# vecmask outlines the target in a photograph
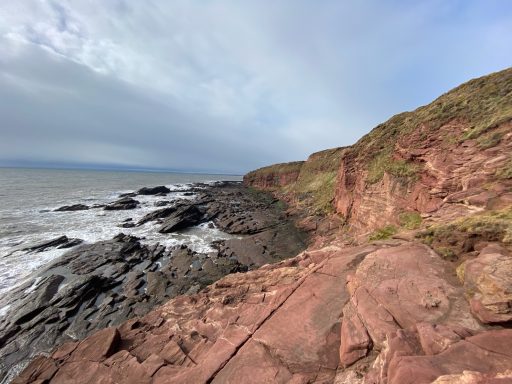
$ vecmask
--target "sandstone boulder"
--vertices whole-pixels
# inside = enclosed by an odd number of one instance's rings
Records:
[[[494,246],[485,247],[479,254],[477,258],[466,261],[463,267],[463,276],[465,292],[469,299],[471,306],[471,310],[479,320],[485,323],[495,323],[506,322],[512,320],[512,256],[509,251],[502,247]]]

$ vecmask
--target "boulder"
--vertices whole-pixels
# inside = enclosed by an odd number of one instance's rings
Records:
[[[58,246],[62,247],[63,245],[70,244],[70,242],[75,242],[79,239],[70,239],[64,235],[53,239],[44,241],[27,246],[24,247],[20,250],[28,251],[32,251],[41,252],[45,251],[49,248],[58,247]],[[77,245],[75,244],[71,245],[68,246]]]
[[[140,203],[140,202],[129,197],[124,197],[114,202],[109,204],[104,207],[104,210],[126,210],[133,209],[137,208]]]
[[[159,229],[159,233],[168,233],[187,228],[201,223],[203,218],[203,213],[194,205],[189,205],[191,206],[180,207],[168,216]]]
[[[469,299],[471,306],[471,310],[478,319],[484,323],[497,323],[506,322],[512,320],[512,256],[509,251],[502,247],[495,245],[490,245],[482,250],[476,258],[471,260],[466,261],[462,268],[463,274],[463,279],[466,295]]]
[[[144,187],[138,190],[137,193],[139,195],[151,195],[164,194],[164,195],[170,192],[170,189],[164,186],[157,186],[155,187]]]
[[[87,210],[89,209],[89,206],[82,204],[75,204],[73,205],[63,206],[54,210],[56,212],[74,211]]]

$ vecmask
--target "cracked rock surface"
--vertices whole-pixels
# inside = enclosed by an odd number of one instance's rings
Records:
[[[307,251],[294,258],[248,272],[229,275],[194,295],[177,297],[143,317],[127,321],[118,327],[105,330],[100,343],[98,333],[82,341],[63,345],[50,356],[37,358],[13,383],[219,383],[442,383],[483,383],[490,379],[510,380],[512,329],[483,326],[470,313],[470,305],[461,293],[463,288],[442,259],[423,244],[396,241],[386,243],[346,248],[331,246],[314,251]]]

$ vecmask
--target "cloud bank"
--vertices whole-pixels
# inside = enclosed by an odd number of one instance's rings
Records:
[[[461,82],[511,65],[512,5],[508,0],[470,1],[387,1],[367,0],[358,2],[289,0],[276,1],[212,0],[135,1],[121,0],[97,1],[63,0],[3,0],[0,6],[0,165],[96,166],[240,173],[271,163],[302,159],[310,153],[326,148],[351,144],[374,126],[396,113],[422,105]]]

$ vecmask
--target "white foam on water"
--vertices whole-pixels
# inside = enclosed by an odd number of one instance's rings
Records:
[[[81,211],[59,212],[54,211],[58,206],[84,203],[90,206],[96,204],[107,204],[117,199],[120,193],[127,193],[131,191],[121,191],[113,193],[103,198],[84,198],[72,201],[64,201],[62,205],[56,206],[44,206],[32,208],[25,212],[23,227],[33,227],[39,229],[28,235],[24,233],[18,234],[14,233],[9,237],[0,239],[0,296],[25,282],[28,277],[35,271],[70,250],[53,248],[42,252],[29,252],[15,249],[15,244],[19,248],[65,235],[69,238],[78,238],[88,243],[111,239],[119,233],[136,236],[141,239],[141,243],[148,245],[157,243],[169,247],[185,244],[194,251],[202,253],[208,253],[214,251],[211,243],[216,240],[233,238],[233,236],[225,233],[216,228],[212,223],[206,223],[176,233],[162,234],[158,232],[159,223],[148,222],[140,226],[129,228],[118,227],[130,217],[132,223],[136,223],[147,214],[162,207],[155,206],[155,202],[163,200],[171,201],[181,199],[195,199],[197,195],[184,196],[184,193],[189,191],[193,184],[175,184],[166,186],[173,191],[166,196],[139,195],[134,198],[140,202],[139,208],[131,210],[122,210],[106,211],[101,208],[93,208]],[[207,184],[215,184],[214,180]]]
[[[7,305],[0,308],[0,319],[5,316],[8,312],[8,311],[11,306],[12,305]]]

